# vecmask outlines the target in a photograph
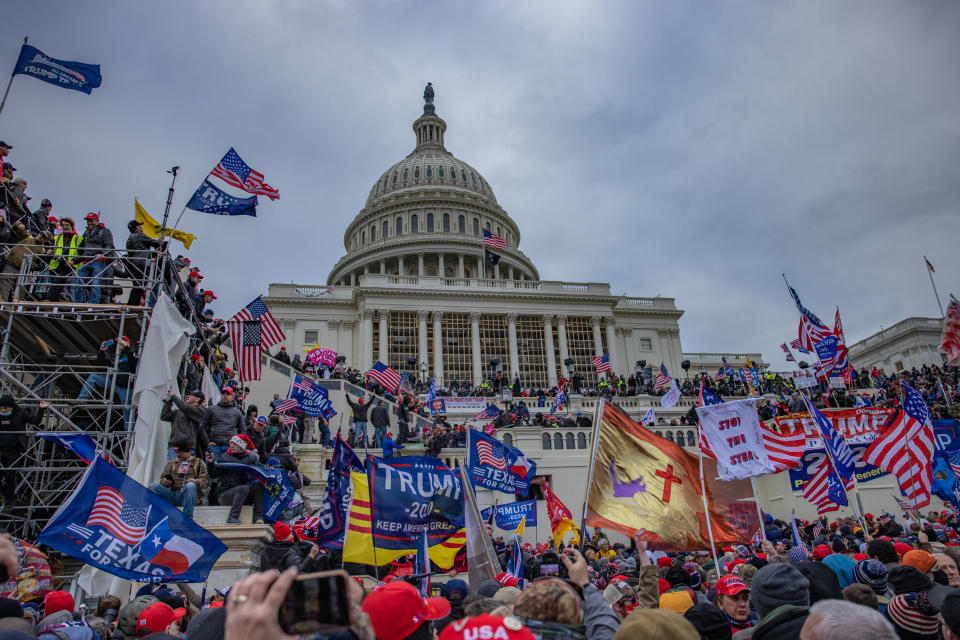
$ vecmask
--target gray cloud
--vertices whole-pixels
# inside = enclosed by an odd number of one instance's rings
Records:
[[[959,6],[951,2],[672,3],[345,3],[266,3],[250,1],[195,3],[23,3],[5,8],[0,51],[11,65],[23,34],[49,55],[103,64],[104,85],[89,98],[18,76],[0,126],[34,198],[51,197],[60,215],[100,210],[120,236],[136,194],[155,216],[161,216],[171,164],[182,166],[173,215],[230,145],[281,190],[281,201],[263,201],[258,219],[229,219],[186,212],[183,226],[200,237],[190,254],[220,297],[217,312],[228,316],[273,281],[321,281],[343,252],[342,233],[382,171],[411,150],[423,83],[435,82],[438,113],[448,121],[447,148],[482,172],[524,233],[521,246],[548,279],[610,281],[615,293],[674,296],[682,309],[681,334],[684,350],[758,350],[780,368],[779,343],[794,336],[797,319],[779,274],[786,271],[807,305],[830,323],[839,303],[851,342],[910,315],[936,315],[921,255],[934,261],[942,296],[957,283],[960,261],[955,245],[960,233],[960,151]]]

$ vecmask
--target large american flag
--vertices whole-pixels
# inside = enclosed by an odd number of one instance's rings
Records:
[[[814,346],[832,334],[831,330],[814,314],[809,310],[803,306],[796,291],[788,285],[789,292],[793,299],[801,316],[798,332],[798,337],[804,349],[808,351],[814,350]]]
[[[734,377],[734,371],[732,367],[728,362],[725,356],[722,356],[721,358],[723,370],[727,377]]]
[[[476,442],[478,457],[478,461],[480,465],[487,465],[499,470],[507,470],[507,464],[505,458],[494,451],[493,446],[490,442],[481,439]]]
[[[809,353],[809,351],[804,348],[800,339],[798,338],[793,340],[789,342],[790,347],[796,349],[802,353]]]
[[[385,389],[391,393],[397,390],[402,378],[398,372],[379,361],[377,361],[366,373],[366,378],[372,378]]]
[[[494,234],[485,228],[482,235],[483,237],[483,245],[498,249],[504,250],[506,247],[506,243],[504,239]]]
[[[260,379],[261,367],[261,360],[260,355],[265,349],[263,345],[262,327],[263,323],[259,320],[247,321],[240,321],[230,320],[227,324],[234,353],[235,364],[243,381],[254,381]]]
[[[298,407],[298,400],[291,398],[284,398],[276,408],[277,413],[284,413]],[[305,390],[309,392],[309,389]]]
[[[240,157],[232,146],[215,168],[211,171],[211,175],[218,177],[231,185],[253,194],[265,195],[272,200],[279,199],[279,193],[276,189],[265,183],[263,174],[251,169]]]
[[[895,475],[901,488],[915,508],[929,505],[932,479],[932,460],[935,450],[933,429],[928,408],[923,398],[913,389],[904,383],[900,383],[906,395],[902,411],[893,420],[891,425],[867,448],[863,455],[863,460]]]
[[[654,387],[655,392],[662,387],[667,386],[673,381],[669,374],[667,369],[663,363],[661,363],[660,372],[656,377]]]
[[[469,420],[472,421],[479,421],[488,420],[492,418],[496,418],[501,412],[501,410],[493,404],[489,405],[475,416]]]
[[[608,353],[604,353],[600,356],[594,357],[592,361],[595,367],[596,373],[607,372],[611,370],[610,362],[610,358]]]
[[[150,509],[132,506],[125,501],[121,493],[112,487],[100,487],[97,492],[93,507],[87,520],[86,526],[98,525],[104,527],[119,539],[131,545],[139,543],[145,535]]]
[[[263,301],[260,295],[229,319],[232,321],[247,321],[256,320],[262,323],[263,346],[264,350],[268,349],[285,340],[285,335]]]

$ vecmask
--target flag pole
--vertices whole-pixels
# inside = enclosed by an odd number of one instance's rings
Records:
[[[605,400],[599,397],[595,409],[592,436],[593,440],[592,445],[592,449],[588,471],[580,526],[579,545],[580,552],[584,551],[583,550],[585,539],[585,521],[588,509],[589,499],[599,442],[598,436],[600,428],[600,421],[602,417]]]
[[[160,238],[162,242],[165,235],[174,192],[174,186],[180,167],[175,165],[172,169],[168,170],[168,173],[172,173],[172,180],[168,192],[164,214],[161,225]]]
[[[751,476],[750,478],[750,482],[759,521],[759,528],[763,539],[766,540],[764,526],[765,524],[762,509],[760,504],[755,481],[755,477]]]
[[[11,73],[11,75],[5,90],[2,100],[0,100],[0,114],[2,114],[3,109],[5,105],[8,95],[12,86],[12,83],[16,73]],[[28,41],[28,37],[24,37],[23,44],[27,45]],[[15,66],[14,72],[16,69],[16,63]],[[19,53],[18,58],[19,60]]]
[[[945,315],[943,309],[942,304],[933,279],[932,276],[933,271],[932,271],[929,260],[924,255],[925,266],[927,267],[928,275],[930,279],[933,290],[937,301],[941,316],[942,317]]]
[[[703,459],[703,452],[699,445],[699,439],[702,435],[698,422],[698,447],[699,469],[702,499],[704,507],[712,555],[714,564],[718,577],[721,573],[721,569],[715,544],[710,513],[707,498],[705,483]]]

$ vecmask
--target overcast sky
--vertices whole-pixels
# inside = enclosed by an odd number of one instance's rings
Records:
[[[261,200],[258,218],[231,218],[186,212],[181,227],[200,236],[188,254],[219,297],[213,308],[226,318],[273,282],[321,283],[344,252],[343,231],[363,205],[373,181],[415,146],[411,124],[421,112],[423,84],[435,84],[437,113],[447,121],[446,148],[482,172],[522,231],[521,247],[548,280],[610,282],[615,294],[674,297],[685,313],[680,322],[683,351],[760,351],[778,370],[786,366],[777,345],[796,336],[797,316],[779,275],[785,271],[806,305],[831,325],[838,304],[850,344],[910,316],[939,316],[922,256],[933,262],[942,300],[960,289],[960,4],[953,2],[549,2],[273,2],[232,0],[196,2],[7,2],[0,28],[0,57],[12,69],[23,35],[49,56],[102,64],[103,84],[91,97],[18,75],[0,121],[0,137],[14,145],[12,160],[28,181],[34,205],[49,196],[60,216],[98,210],[123,243],[135,195],[158,220],[162,214],[172,165],[181,166],[173,216],[230,145],[282,193],[279,201]]]

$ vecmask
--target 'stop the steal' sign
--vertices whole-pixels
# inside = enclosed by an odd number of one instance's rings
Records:
[[[760,424],[756,409],[756,399],[747,399],[700,407],[697,408],[703,434],[716,457],[719,477],[722,480],[737,480],[773,472],[774,467],[767,457]]]

